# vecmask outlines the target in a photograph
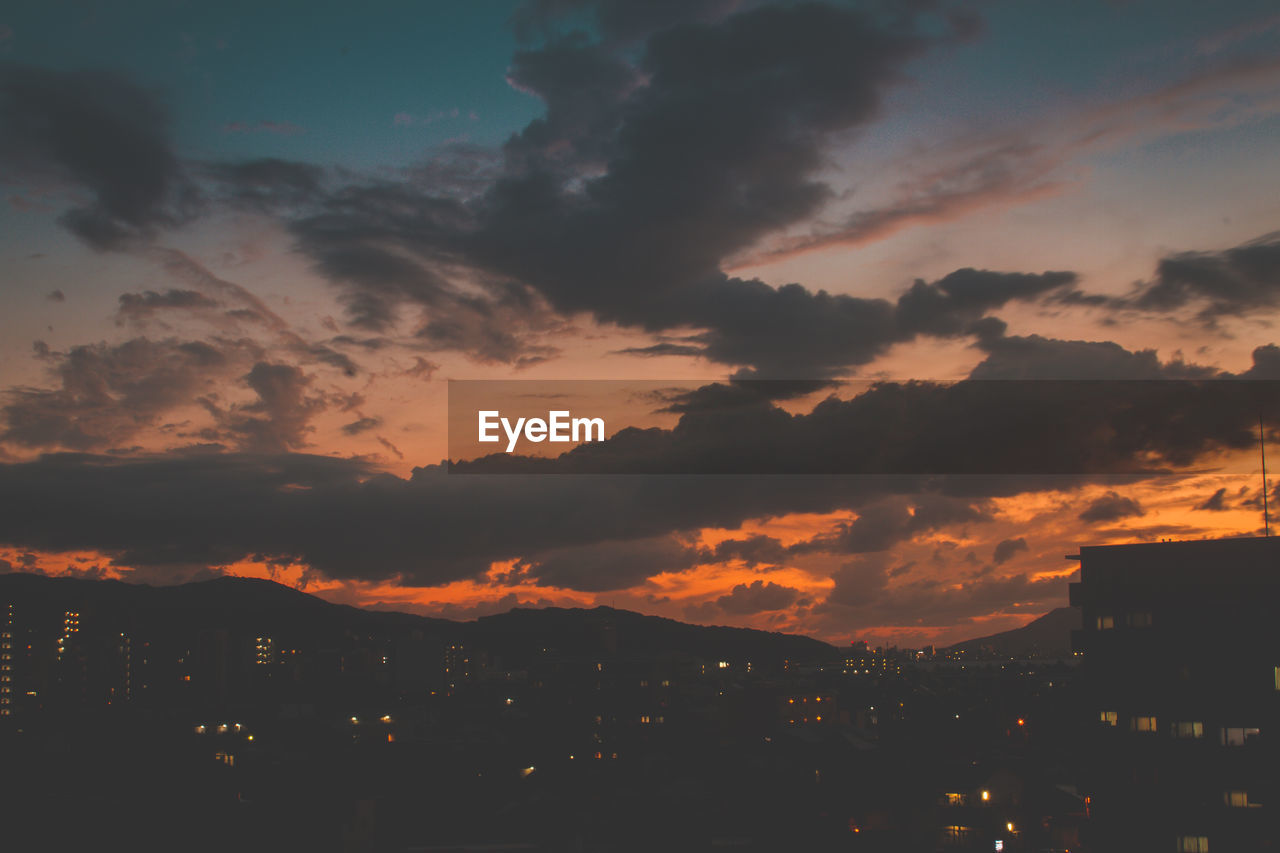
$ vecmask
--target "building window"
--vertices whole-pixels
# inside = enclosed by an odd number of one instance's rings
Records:
[[[948,792],[945,795],[947,805],[952,806],[962,806],[966,803],[966,798],[965,794]]]
[[[1118,720],[1118,713],[1115,711],[1100,711],[1100,722],[1108,726],[1116,727]]]
[[[1096,619],[1096,626],[1097,630],[1106,630],[1114,628],[1114,617],[1107,615],[1109,616],[1098,616]]]
[[[1221,729],[1221,744],[1225,746],[1244,746],[1250,738],[1256,737],[1259,733],[1259,729],[1255,727],[1226,727]]]
[[[1227,806],[1235,808],[1248,808],[1255,804],[1250,803],[1247,791],[1241,790],[1229,790],[1224,793],[1224,802]]]
[[[1176,850],[1179,853],[1208,853],[1209,850],[1208,837],[1200,835],[1185,835],[1178,838]]]
[[[971,830],[968,826],[952,825],[944,827],[944,839],[947,844],[959,844],[967,842],[971,835]]]
[[[1153,716],[1136,716],[1131,719],[1130,730],[1137,732],[1153,732],[1157,731],[1157,718]]]
[[[1280,666],[1273,667],[1274,682],[1274,686],[1277,691],[1280,691]]]
[[[1170,724],[1170,733],[1172,737],[1179,738],[1203,738],[1203,723],[1199,721],[1178,721]]]
[[[1128,614],[1128,626],[1134,628],[1144,628],[1151,627],[1152,621],[1152,614],[1148,611],[1133,612]]]

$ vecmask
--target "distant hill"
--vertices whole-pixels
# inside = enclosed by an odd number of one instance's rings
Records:
[[[0,575],[0,601],[22,599],[53,609],[78,609],[87,617],[99,609],[160,630],[194,632],[218,627],[249,634],[269,632],[323,638],[345,633],[377,633],[396,637],[414,631],[450,642],[462,642],[501,657],[508,665],[518,666],[546,648],[547,653],[568,656],[604,654],[669,656],[676,655],[729,660],[821,660],[836,655],[835,647],[807,637],[738,628],[700,626],[608,607],[516,609],[506,613],[465,622],[335,604],[269,580],[228,577],[173,586],[150,586],[110,580],[93,580],[16,573]]]
[[[987,651],[995,655],[1012,657],[1047,656],[1071,653],[1071,630],[1081,628],[1080,610],[1072,607],[1062,607],[1053,610],[1020,628],[962,642],[949,647],[948,651],[964,651],[969,654]]]
[[[607,607],[566,609],[553,607],[540,609],[517,608],[503,614],[482,618],[469,624],[482,645],[507,659],[517,659],[531,644],[561,653],[589,647],[614,648],[622,656],[665,656],[682,654],[709,659],[723,659],[731,661],[781,659],[812,661],[834,657],[838,652],[832,645],[807,637],[741,628],[704,626]]]

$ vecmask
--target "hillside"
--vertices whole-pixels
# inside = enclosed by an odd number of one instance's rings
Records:
[[[0,600],[19,601],[47,610],[73,609],[83,612],[86,625],[95,612],[110,612],[113,619],[126,618],[135,624],[168,632],[225,629],[241,633],[285,633],[302,638],[330,637],[345,633],[375,633],[390,637],[414,632],[483,649],[517,666],[537,650],[565,656],[598,654],[641,655],[688,655],[705,659],[823,659],[837,652],[831,645],[806,637],[739,628],[701,626],[609,607],[589,609],[521,608],[466,623],[399,612],[366,610],[327,602],[318,597],[268,580],[228,577],[174,586],[156,587],[110,580],[91,580],[16,573],[0,576]]]
[[[968,653],[986,652],[1000,656],[1018,657],[1041,656],[1052,656],[1071,653],[1071,630],[1081,628],[1081,619],[1079,609],[1070,607],[1062,607],[1051,611],[1020,628],[962,642],[949,647],[947,651],[964,651]]]

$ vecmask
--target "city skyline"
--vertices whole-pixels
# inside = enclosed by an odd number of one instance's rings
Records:
[[[465,620],[518,606],[617,607],[686,621],[801,633],[832,642],[939,646],[1016,627],[1065,604],[1077,546],[1259,535],[1263,529],[1257,410],[1194,408],[1134,418],[1132,440],[1107,444],[1098,433],[1061,436],[1063,458],[1110,452],[1079,470],[983,478],[949,473],[878,478],[497,475],[468,478],[446,471],[448,379],[660,381],[679,388],[631,418],[670,437],[710,414],[753,437],[784,416],[791,427],[829,417],[873,446],[912,447],[868,415],[872,380],[1280,380],[1275,316],[1280,308],[1280,20],[1269,3],[877,4],[530,2],[345,7],[26,4],[0,15],[0,217],[0,496],[0,569],[169,584],[227,574],[274,578],[335,602]],[[1015,436],[949,449],[978,470],[1045,436]],[[1006,413],[984,409],[973,422],[999,436]],[[1122,463],[1152,462],[1162,473],[1128,474]]]

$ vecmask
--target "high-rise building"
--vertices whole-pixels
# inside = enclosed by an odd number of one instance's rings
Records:
[[[1073,644],[1082,657],[1079,682],[1090,707],[1085,738],[1087,772],[1080,785],[1088,798],[1093,849],[1228,853],[1274,849],[1279,788],[1276,739],[1280,732],[1280,621],[1275,617],[1280,594],[1280,538],[1245,538],[1087,547],[1080,548],[1080,580],[1070,587],[1071,604],[1082,609],[1083,629],[1074,633]]]
[[[16,629],[14,604],[7,603],[4,614],[4,621],[0,623],[0,716],[12,716],[14,709],[15,657],[14,650]]]

